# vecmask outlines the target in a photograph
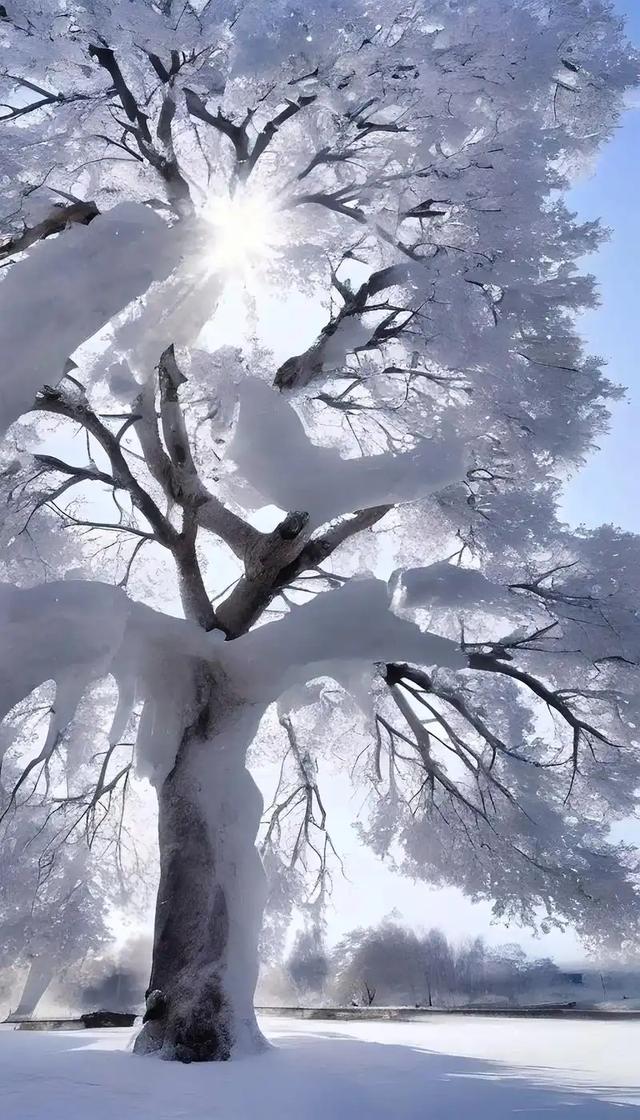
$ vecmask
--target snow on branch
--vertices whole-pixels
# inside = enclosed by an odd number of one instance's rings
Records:
[[[430,608],[443,607],[447,608],[483,610],[517,606],[514,595],[510,594],[508,589],[490,580],[476,569],[463,568],[448,561],[441,561],[428,567],[400,570],[392,579],[400,588],[402,604],[408,607],[423,606]]]
[[[152,282],[166,277],[174,263],[174,241],[165,222],[150,209],[134,202],[123,202],[86,224],[74,224],[60,236],[34,246],[25,258],[12,265],[0,288],[0,345],[3,355],[0,429],[4,430],[31,406],[35,393],[45,385],[58,383],[68,359],[81,344],[94,335],[119,312],[148,289]]]
[[[45,217],[32,226],[23,228],[22,232],[11,237],[0,246],[0,261],[14,255],[25,251],[37,242],[45,239],[64,230],[70,224],[88,225],[99,213],[97,206],[94,202],[77,199],[65,204],[60,202],[54,203]]]
[[[141,732],[147,732],[152,710],[157,741],[167,736],[175,753],[176,741],[170,737],[168,715],[175,710],[180,675],[191,659],[214,660],[217,639],[191,623],[156,612],[129,599],[121,590],[100,582],[67,580],[21,590],[6,584],[0,586],[0,720],[44,682],[53,681],[56,689],[47,736],[41,754],[29,763],[22,783],[32,768],[45,762],[60,743],[89,684],[111,674],[117,683],[120,699],[114,714],[109,739],[112,744],[121,739],[138,697],[143,701],[148,715]],[[158,741],[145,744],[155,757],[162,748]],[[166,708],[164,721],[157,718],[157,706]],[[170,754],[163,762],[171,766]]]
[[[402,335],[408,328],[416,313],[405,295],[398,306],[386,296],[380,300],[382,294],[409,284],[411,280],[419,275],[419,264],[395,264],[376,271],[355,291],[350,290],[333,275],[333,283],[343,300],[343,307],[325,326],[316,342],[305,352],[290,358],[279,367],[273,383],[277,388],[289,390],[302,387],[328,371],[341,368],[348,354],[379,347]],[[378,316],[378,322],[371,322],[371,315]]]
[[[312,524],[318,525],[355,510],[413,500],[437,491],[461,480],[465,474],[463,443],[450,432],[444,431],[421,441],[415,449],[398,455],[384,454],[344,460],[337,451],[311,444],[296,410],[258,378],[246,378],[240,384],[240,413],[228,456],[236,463],[238,476],[246,481],[263,499],[285,510],[303,510],[309,513]]]
[[[434,664],[451,668],[464,668],[467,658],[455,642],[421,630],[413,624],[397,617],[390,608],[387,583],[373,579],[352,580],[342,588],[319,595],[310,603],[293,608],[284,619],[259,628],[224,646],[222,651],[223,661],[238,689],[249,697],[268,699],[277,697],[289,687],[322,675],[331,676],[337,667],[348,662],[373,663],[389,660],[388,650],[404,650],[404,656],[423,665]]]

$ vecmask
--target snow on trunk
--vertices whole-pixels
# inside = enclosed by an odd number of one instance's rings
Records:
[[[257,1025],[253,1001],[258,972],[258,942],[266,893],[265,876],[255,842],[262,811],[262,798],[245,765],[246,750],[254,736],[263,707],[236,703],[212,684],[194,722],[183,735],[174,768],[159,788],[159,838],[161,873],[156,910],[153,957],[144,1026],[135,1043],[136,1053],[157,1053],[161,1058],[186,1062],[220,1060],[261,1049],[265,1044]]]
[[[31,962],[22,993],[17,1007],[11,1015],[11,1019],[23,1019],[30,1018],[35,1011],[37,1006],[50,984],[53,977],[52,968],[36,958]]]

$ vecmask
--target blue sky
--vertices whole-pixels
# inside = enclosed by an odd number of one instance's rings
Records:
[[[574,188],[569,200],[582,218],[601,217],[612,232],[611,238],[596,255],[587,261],[587,266],[598,278],[602,303],[600,307],[584,316],[582,330],[590,351],[607,359],[610,380],[628,387],[627,399],[614,407],[610,433],[601,440],[601,448],[568,487],[564,507],[565,516],[572,522],[593,526],[607,521],[635,531],[640,531],[640,502],[638,495],[640,412],[640,339],[639,334],[640,294],[640,108],[635,108],[627,113],[615,137],[602,154],[595,174]],[[640,0],[618,0],[617,6],[627,17],[629,35],[636,44],[640,44]]]

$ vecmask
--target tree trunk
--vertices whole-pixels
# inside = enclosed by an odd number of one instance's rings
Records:
[[[48,987],[53,977],[52,969],[36,957],[31,962],[19,1003],[11,1018],[31,1018],[38,1004]]]
[[[258,942],[266,893],[264,871],[255,843],[262,811],[262,797],[245,767],[246,751],[254,736],[263,709],[235,704],[218,691],[211,690],[194,724],[185,731],[174,768],[159,789],[160,880],[156,911],[152,968],[143,1029],[137,1038],[134,1051],[182,1061],[226,1060],[237,1053],[255,1052],[266,1045],[256,1022],[253,1000],[258,973]]]

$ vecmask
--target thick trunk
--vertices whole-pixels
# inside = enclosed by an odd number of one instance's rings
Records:
[[[49,986],[53,976],[52,968],[35,958],[31,963],[17,1009],[12,1014],[11,1018],[31,1018],[40,1000]]]
[[[153,959],[144,1026],[134,1045],[137,1053],[158,1053],[162,1058],[186,1061],[227,1060],[232,1054],[254,1051],[265,1045],[255,1019],[253,1000],[258,970],[258,941],[265,898],[264,872],[255,844],[263,800],[245,766],[246,749],[253,738],[261,712],[251,707],[239,708],[214,691],[200,710],[197,721],[185,732],[174,768],[159,790],[159,835],[161,872],[156,911]]]

